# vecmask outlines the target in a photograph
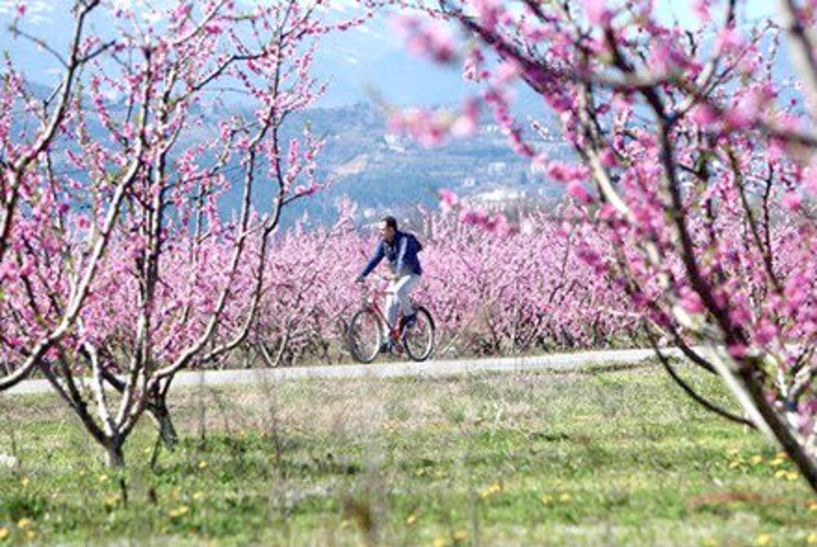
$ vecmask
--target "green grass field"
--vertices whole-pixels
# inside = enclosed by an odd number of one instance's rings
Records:
[[[492,375],[444,380],[311,380],[249,389],[181,390],[174,394],[174,415],[184,441],[173,453],[161,449],[151,469],[156,433],[147,419],[127,447],[128,470],[119,476],[102,467],[101,454],[53,397],[0,397],[0,454],[17,454],[19,466],[0,467],[0,543],[145,543],[317,545],[510,545],[559,544],[796,545],[817,544],[817,501],[783,457],[758,434],[709,415],[686,398],[658,368],[563,374]],[[694,384],[720,401],[729,401],[713,381],[686,370]],[[123,498],[122,482],[127,484],[127,503]]]

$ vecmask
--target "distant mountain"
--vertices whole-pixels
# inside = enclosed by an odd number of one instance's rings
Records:
[[[348,198],[358,203],[362,220],[387,211],[398,214],[407,213],[419,206],[434,208],[438,206],[437,191],[448,188],[487,206],[496,206],[504,199],[551,200],[562,194],[561,186],[549,183],[539,174],[532,172],[530,162],[511,152],[504,134],[488,118],[478,133],[470,138],[453,141],[441,148],[425,149],[409,138],[388,134],[385,116],[380,107],[364,102],[354,105],[329,108],[316,108],[294,113],[287,120],[281,131],[281,142],[285,144],[292,138],[300,137],[306,124],[310,125],[313,134],[325,136],[326,144],[318,159],[320,180],[332,181],[326,189],[292,207],[284,216],[284,225],[290,225],[307,211],[312,223],[332,222],[336,215],[338,199]],[[200,127],[185,133],[186,142],[179,142],[179,149],[214,138],[215,119],[241,110],[240,105],[231,105],[229,112],[212,112]],[[232,217],[241,204],[241,169],[230,166],[233,188],[220,200],[219,207],[225,218]],[[260,180],[256,186],[255,205],[262,209],[267,207],[276,189],[271,181]],[[68,163],[65,155],[58,152],[55,156],[55,173],[83,180],[84,174]],[[548,149],[550,156],[560,158],[571,157],[572,152],[565,142],[555,141],[538,144]],[[88,131],[102,141],[110,138],[94,115],[87,118]],[[40,97],[47,97],[53,90],[41,85],[33,85],[33,92]],[[116,116],[121,105],[111,104],[108,109]],[[206,123],[211,115],[214,123]]]
[[[368,103],[361,103],[353,106],[312,110],[300,113],[291,118],[283,134],[285,139],[300,132],[308,119],[315,134],[326,135],[327,143],[320,156],[320,176],[334,181],[330,187],[312,197],[290,212],[290,221],[306,210],[314,220],[320,222],[334,219],[336,201],[342,197],[347,197],[358,203],[364,217],[386,212],[403,213],[420,206],[434,208],[438,206],[437,192],[444,187],[488,204],[507,196],[524,196],[530,200],[547,201],[561,195],[562,186],[544,180],[543,175],[532,172],[530,162],[512,152],[497,126],[488,123],[472,138],[454,141],[440,148],[424,149],[408,138],[387,134],[384,116],[378,108]],[[566,143],[557,140],[544,144],[551,156],[562,158],[572,157],[572,151]],[[239,198],[237,192],[222,203],[225,211],[235,206]],[[269,190],[258,195],[259,203],[272,196]]]
[[[522,195],[526,199],[553,199],[561,194],[561,187],[545,181],[541,174],[531,172],[530,164],[510,151],[503,136],[489,121],[474,138],[454,142],[442,148],[427,150],[404,138],[387,135],[384,117],[370,99],[375,95],[391,105],[454,106],[479,89],[462,79],[460,71],[453,67],[441,67],[409,55],[391,31],[387,16],[381,15],[362,27],[323,38],[315,61],[314,74],[329,82],[328,92],[313,109],[291,116],[283,132],[285,139],[300,134],[307,120],[312,124],[313,132],[327,135],[327,145],[320,157],[320,176],[334,180],[331,187],[306,201],[287,215],[287,223],[306,210],[316,222],[332,220],[337,199],[345,195],[360,203],[362,213],[377,214],[383,211],[400,211],[419,205],[436,207],[436,192],[445,186],[486,204]],[[0,51],[8,51],[14,61],[37,85],[35,94],[47,97],[58,73],[56,61],[24,40],[13,40],[4,28],[0,33]],[[520,84],[513,109],[522,122],[531,117],[543,120],[559,135],[558,127],[539,96]],[[60,48],[67,40],[68,25],[52,11],[57,4],[41,3],[42,11],[32,23],[37,34],[49,37]],[[793,73],[783,46],[780,57],[773,68],[777,82],[792,79]],[[542,144],[553,158],[570,158],[573,154],[566,144],[555,141]],[[222,201],[221,208],[226,216],[238,206],[238,195],[230,194]],[[260,184],[259,205],[270,198],[272,187]],[[0,29],[8,22],[0,9]],[[228,108],[242,109],[239,99]],[[332,17],[343,17],[350,14],[341,12]],[[205,135],[192,135],[193,141]],[[102,131],[92,125],[91,131]]]

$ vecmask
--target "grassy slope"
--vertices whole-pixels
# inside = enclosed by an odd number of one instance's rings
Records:
[[[127,537],[145,542],[218,540],[219,544],[251,542],[324,545],[373,543],[443,545],[457,543],[512,544],[805,544],[817,528],[817,504],[791,468],[760,436],[712,417],[692,404],[656,368],[594,374],[489,376],[451,380],[319,381],[291,382],[277,388],[177,392],[174,411],[185,441],[175,453],[161,452],[155,472],[148,469],[155,436],[147,420],[129,445],[129,504],[124,508],[118,478],[99,465],[100,454],[52,397],[0,398],[0,454],[11,454],[13,439],[22,461],[20,470],[0,469],[0,534],[7,543],[22,541],[108,542]],[[724,401],[715,384],[695,375],[695,384]]]

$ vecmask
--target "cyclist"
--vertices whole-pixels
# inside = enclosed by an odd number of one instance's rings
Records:
[[[384,343],[381,347],[381,352],[388,352],[391,348],[391,340],[388,329],[394,326],[400,309],[403,314],[403,323],[401,327],[412,326],[416,320],[416,313],[411,303],[409,296],[421,280],[422,270],[419,260],[418,254],[422,249],[422,245],[413,234],[400,231],[396,219],[392,216],[385,216],[380,220],[379,229],[381,239],[376,248],[374,254],[361,274],[357,278],[356,282],[362,282],[368,274],[374,270],[384,257],[388,259],[392,271],[392,275],[387,292],[386,306],[388,325],[384,334]]]

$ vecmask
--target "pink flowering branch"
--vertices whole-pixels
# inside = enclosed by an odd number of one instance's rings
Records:
[[[3,106],[23,103],[22,115],[36,116],[44,127],[31,148],[3,156],[12,173],[3,172],[4,197],[10,195],[18,218],[1,217],[7,230],[0,264],[3,292],[0,298],[2,389],[9,388],[37,368],[80,419],[93,439],[104,447],[109,465],[124,464],[123,445],[146,411],[156,417],[163,440],[170,445],[176,435],[165,403],[174,374],[186,366],[214,361],[243,342],[257,317],[272,236],[286,206],[321,189],[316,162],[323,141],[307,134],[286,160],[282,156],[278,132],[290,113],[307,108],[324,90],[309,73],[317,42],[311,39],[333,29],[314,18],[315,6],[296,1],[242,13],[233,2],[221,1],[176,4],[159,25],[144,26],[133,11],[109,12],[117,39],[109,45],[96,36],[76,37],[62,96],[49,117],[24,90],[22,75],[10,70],[8,92],[0,93]],[[238,84],[258,107],[250,116],[228,116],[214,125],[205,115],[207,103],[216,104]],[[231,188],[229,174],[241,171],[242,205],[237,217],[228,221],[219,214],[219,201]],[[11,118],[5,108],[0,116],[0,140],[5,150],[15,151],[10,136]],[[257,211],[258,186],[277,184],[274,200]],[[54,163],[63,160],[83,174],[77,179],[55,172]],[[115,91],[124,108],[114,108],[103,90]],[[81,84],[88,95],[73,92]]]
[[[753,423],[777,441],[792,458],[809,484],[817,491],[814,364],[814,286],[802,268],[810,259],[815,226],[807,205],[816,195],[811,180],[814,136],[798,111],[798,97],[783,102],[782,95],[794,91],[773,78],[778,28],[769,21],[755,26],[749,38],[737,22],[736,1],[725,4],[722,20],[713,19],[708,5],[700,12],[701,26],[692,32],[657,21],[648,2],[574,4],[525,2],[525,7],[514,11],[499,2],[448,1],[440,4],[448,17],[482,44],[479,55],[469,43],[463,75],[485,87],[484,104],[519,80],[540,95],[560,119],[563,136],[575,149],[580,165],[552,162],[513,132],[514,122],[503,121],[512,147],[564,187],[585,221],[611,239],[612,249],[595,249],[583,242],[580,253],[593,267],[623,287],[652,330],[675,341],[696,364],[721,376]],[[814,54],[807,30],[811,25],[810,13],[793,2],[782,1],[781,10],[809,109],[817,103]],[[723,417],[737,418],[691,391],[669,367],[667,371],[692,398]],[[691,348],[692,340],[713,345],[714,353],[705,358]],[[420,39],[429,57],[436,58],[434,41]],[[716,36],[711,48],[701,47],[706,36]],[[455,206],[453,197],[443,196],[443,207]],[[489,53],[498,61],[494,66],[484,62]],[[420,22],[410,27],[422,35]],[[499,119],[507,108],[500,103]],[[411,131],[422,135],[422,126]]]
[[[48,121],[40,130],[34,142],[14,152],[18,157],[5,160],[8,166],[3,172],[2,216],[0,216],[0,261],[2,261],[9,246],[9,239],[14,218],[18,205],[20,186],[29,166],[50,145],[65,117],[71,97],[75,90],[76,75],[80,69],[90,59],[83,57],[81,50],[84,28],[87,16],[99,5],[99,0],[90,2],[77,2],[75,9],[76,14],[69,58],[59,89],[59,98],[56,106]]]

